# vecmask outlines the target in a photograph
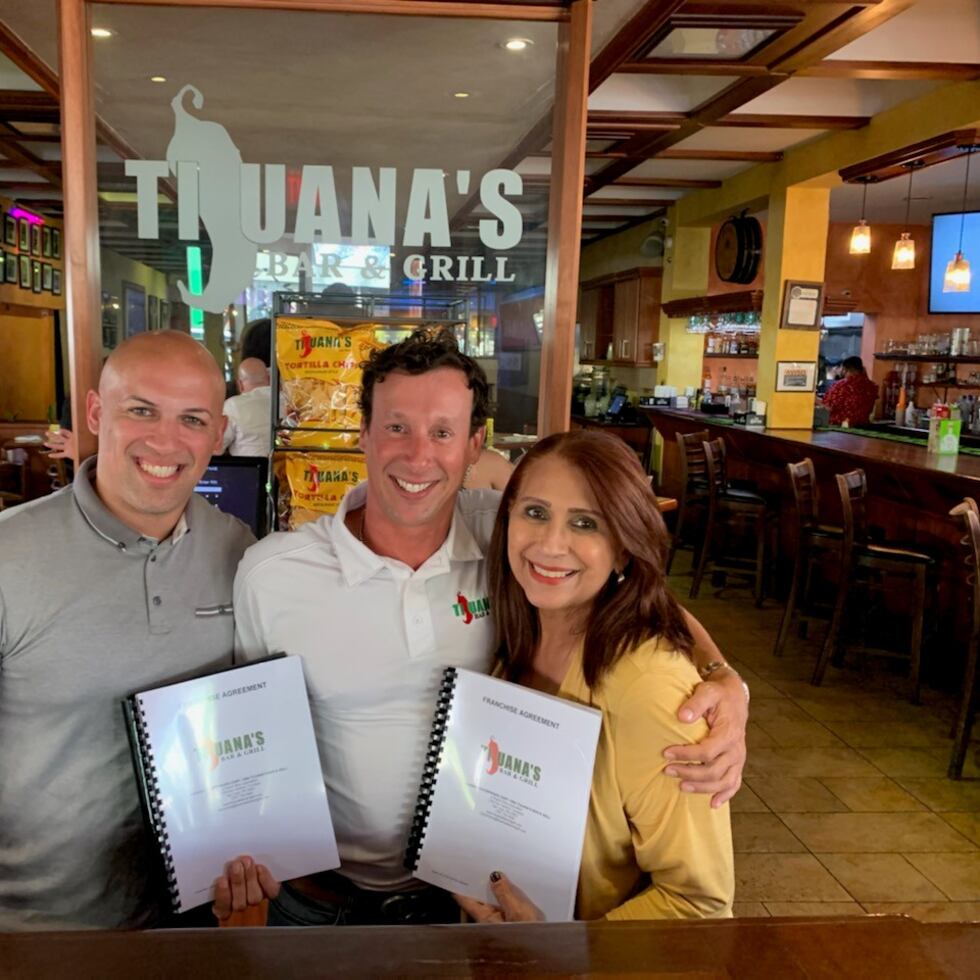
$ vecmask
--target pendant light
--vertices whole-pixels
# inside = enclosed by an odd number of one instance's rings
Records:
[[[863,188],[861,215],[860,221],[852,230],[849,248],[849,253],[853,255],[868,254],[871,249],[871,230],[866,221],[866,205],[868,184],[872,181],[871,177],[867,176],[862,178]]]
[[[943,282],[943,292],[967,292],[970,288],[972,276],[969,261],[962,255],[962,248],[971,154],[975,147],[971,145],[966,147],[966,154],[967,158],[961,212],[961,218],[958,249],[954,257],[947,265]]]
[[[906,213],[904,225],[905,229],[895,244],[891,266],[891,270],[910,270],[915,268],[915,244],[908,230],[912,191],[912,180],[914,169],[922,164],[918,161],[912,161],[906,165],[909,171],[909,182]]]

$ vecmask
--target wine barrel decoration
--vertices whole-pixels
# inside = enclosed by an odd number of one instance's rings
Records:
[[[741,284],[747,284],[753,281],[758,271],[762,250],[762,229],[758,220],[743,211],[740,215],[729,217],[721,226],[715,244],[715,265],[717,274],[723,281]]]

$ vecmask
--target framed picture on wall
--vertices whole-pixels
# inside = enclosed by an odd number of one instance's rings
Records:
[[[52,269],[52,291],[54,295],[62,295],[62,288],[61,271],[57,269]]]
[[[42,230],[40,225],[36,224],[31,224],[30,229],[30,249],[32,255],[40,256],[42,251]]]
[[[51,232],[52,257],[56,259],[61,259],[61,229],[52,227]]]
[[[147,308],[145,291],[143,287],[129,282],[122,282],[123,298],[124,333],[126,338],[147,331]]]
[[[781,312],[780,329],[815,330],[820,328],[823,300],[823,283],[787,280],[784,285],[783,307]]]
[[[4,228],[3,235],[5,244],[16,247],[17,243],[17,223],[15,218],[8,213],[4,217]]]
[[[42,275],[41,262],[37,260],[32,260],[32,286],[33,292],[38,293],[42,292]]]
[[[51,228],[46,225],[42,229],[42,255],[45,257],[51,257]]]
[[[4,281],[5,270],[8,259],[7,258],[7,254],[4,250],[0,249],[0,282]]]
[[[26,218],[20,218],[18,224],[19,231],[18,244],[19,251],[23,253],[28,253],[30,249],[30,225]]]
[[[154,295],[147,296],[147,326],[150,331],[154,331],[159,329],[159,319],[158,298]]]
[[[17,265],[18,261],[16,253],[10,251],[6,251],[4,265],[4,281],[7,283],[12,283],[16,284],[18,275]]]
[[[31,261],[28,255],[21,254],[19,257],[19,285],[21,289],[31,289]]]
[[[775,392],[811,392],[815,391],[816,361],[800,362],[779,361],[777,365]]]
[[[48,263],[42,263],[42,288],[48,291],[52,291],[53,278],[52,277],[53,267]]]

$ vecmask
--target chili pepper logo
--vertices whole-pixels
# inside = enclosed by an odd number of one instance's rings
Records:
[[[468,624],[473,620],[473,615],[469,608],[468,600],[466,598],[460,591],[457,595],[457,603],[462,611],[464,624]]]
[[[307,490],[311,493],[317,493],[319,482],[319,470],[317,465],[310,463],[307,469],[306,475],[308,482]]]
[[[219,761],[219,757],[216,744],[211,738],[205,738],[200,747],[201,754],[207,758],[209,763],[209,769],[212,771],[217,768]]]
[[[300,355],[301,358],[305,358],[309,356],[313,349],[313,338],[304,330],[301,334],[302,349]]]
[[[499,767],[499,747],[495,740],[491,737],[486,748],[489,760],[489,765],[487,770],[487,774],[492,775],[498,771]],[[217,764],[215,759],[215,765]]]
[[[458,592],[452,608],[456,617],[463,620],[464,625],[468,625],[476,619],[480,619],[489,615],[490,607],[489,597],[485,597],[473,599],[468,599],[462,592]]]

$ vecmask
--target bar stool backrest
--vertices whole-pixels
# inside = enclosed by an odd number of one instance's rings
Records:
[[[676,438],[680,454],[682,485],[685,489],[692,489],[699,490],[703,493],[707,486],[708,480],[703,444],[709,437],[708,430],[700,430],[692,433],[677,433]]]
[[[704,441],[703,446],[707,470],[709,491],[713,497],[727,489],[727,472],[726,449],[724,440],[720,437],[713,440]]]
[[[819,498],[814,465],[808,456],[799,462],[786,464],[792,488],[799,526],[803,529],[807,529],[817,526],[819,522]]]
[[[841,500],[844,527],[843,544],[843,552],[846,557],[852,554],[855,543],[862,544],[867,543],[866,494],[867,485],[865,472],[861,468],[842,474],[836,474],[836,480]]]
[[[972,629],[974,638],[980,635],[980,576],[977,571],[980,566],[980,511],[974,498],[964,498],[962,503],[952,509],[951,516],[958,517],[966,533],[961,542],[965,549],[964,563],[967,567],[967,583],[972,585]]]

